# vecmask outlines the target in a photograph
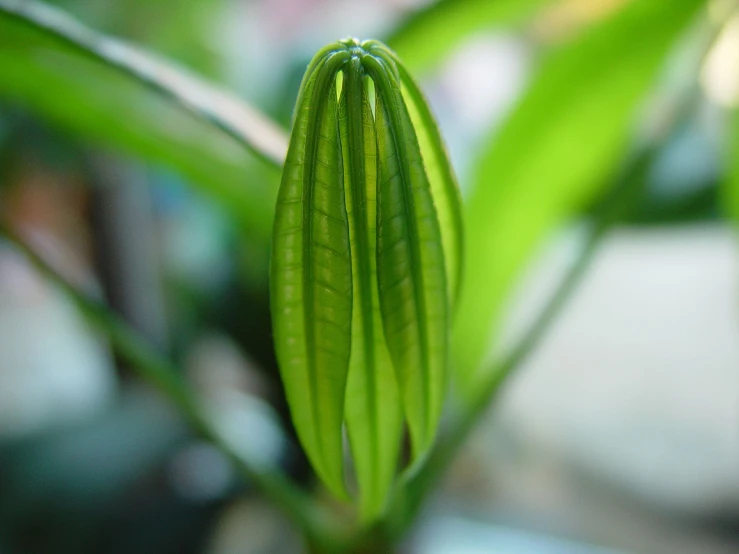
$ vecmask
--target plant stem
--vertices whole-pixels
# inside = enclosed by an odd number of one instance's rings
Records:
[[[300,529],[317,545],[327,550],[337,545],[337,537],[341,536],[339,530],[331,527],[332,521],[328,514],[319,508],[313,499],[278,471],[262,469],[248,459],[220,433],[203,408],[194,392],[179,376],[177,369],[104,305],[85,296],[56,271],[17,234],[3,223],[0,223],[0,235],[16,246],[39,272],[62,290],[72,301],[88,321],[105,333],[115,351],[144,379],[150,383],[175,404],[197,432],[210,441],[231,460],[242,476],[251,482],[288,517],[290,521]]]
[[[283,130],[265,116],[235,96],[189,73],[173,64],[120,40],[114,39],[92,30],[59,9],[34,0],[0,0],[0,16],[12,18],[67,45],[83,55],[94,59],[138,81],[160,94],[169,98],[197,117],[206,121],[240,143],[264,161],[278,168],[282,167],[287,149],[287,138]]]

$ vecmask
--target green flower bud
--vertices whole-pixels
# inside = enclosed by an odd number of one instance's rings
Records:
[[[460,280],[462,228],[459,192],[439,132],[420,90],[395,55],[380,42],[346,39],[322,49],[310,64],[301,85],[290,144],[277,203],[271,263],[271,299],[276,350],[289,405],[298,436],[317,474],[336,495],[345,496],[342,429],[346,423],[365,518],[373,518],[381,512],[396,473],[403,424],[408,425],[415,464],[420,462],[434,440],[446,392],[450,316]]]

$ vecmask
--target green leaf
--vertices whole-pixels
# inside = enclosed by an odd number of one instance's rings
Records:
[[[346,199],[350,226],[354,302],[353,311],[351,359],[346,393],[345,416],[360,494],[360,503],[363,519],[370,520],[382,514],[398,465],[398,455],[403,426],[402,410],[392,362],[385,342],[380,311],[376,261],[376,194],[378,166],[375,126],[367,89],[368,85],[360,60],[354,57],[349,68],[344,71],[343,90],[340,106],[340,116]]]
[[[376,86],[376,120],[379,166],[377,267],[383,328],[397,377],[412,441],[414,461],[419,462],[434,440],[446,389],[446,371],[448,352],[448,303],[442,239],[431,189],[410,116],[403,100],[395,68],[372,56],[367,56],[364,62]]]
[[[263,208],[274,204],[276,174],[257,159],[279,166],[286,150],[286,137],[277,127],[240,100],[162,60],[124,43],[91,31],[55,8],[30,0],[18,1],[0,0],[0,97],[34,110],[58,124],[84,136],[173,168],[228,206],[248,230],[267,236],[273,213]],[[250,155],[243,147],[248,147],[255,155]]]
[[[728,168],[728,173],[725,187],[723,193],[723,199],[724,209],[728,215],[735,224],[739,224],[739,110],[734,110],[730,115],[729,140],[728,156],[726,161]]]
[[[592,198],[625,151],[636,109],[655,77],[671,47],[704,2],[700,0],[652,0],[648,2],[631,2],[607,20],[590,29],[549,56],[499,133],[483,148],[466,211],[466,267],[453,336],[455,367],[462,391],[474,396],[482,377],[479,369],[487,356],[493,328],[503,302],[517,276],[547,232]]]
[[[401,81],[401,90],[413,124],[430,184],[438,216],[443,245],[450,304],[454,308],[459,292],[463,268],[463,226],[462,203],[460,192],[444,143],[435,120],[419,87],[405,67],[397,58],[393,56]]]
[[[495,25],[499,26],[517,24],[539,8],[553,0],[440,0],[410,15],[386,40],[389,45],[412,71],[420,73],[437,65],[457,46],[475,32]]]
[[[345,391],[351,346],[352,282],[348,219],[345,206],[335,78],[337,66],[347,58],[343,53],[331,55],[310,77],[299,105],[279,193],[274,226],[271,266],[271,305],[276,352],[293,422],[301,442],[315,470],[335,495],[344,497],[342,429]]]

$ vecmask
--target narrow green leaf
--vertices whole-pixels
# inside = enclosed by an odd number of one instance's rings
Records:
[[[384,332],[399,384],[412,441],[414,460],[420,460],[434,440],[446,389],[446,371],[448,351],[448,302],[443,249],[439,224],[430,186],[410,117],[402,97],[395,67],[389,66],[381,59],[368,55],[363,60],[376,86],[376,121],[379,165],[377,270]]]
[[[438,216],[443,245],[450,305],[454,307],[459,290],[463,266],[463,223],[461,194],[444,143],[435,120],[420,88],[405,67],[394,54],[385,48],[374,49],[370,46],[370,51],[381,57],[388,63],[395,63],[400,78],[402,94],[412,121],[431,188]]]
[[[425,71],[440,63],[460,43],[477,31],[492,27],[517,24],[539,8],[553,0],[441,0],[411,14],[386,40],[387,44],[398,54],[408,68],[417,73]]]
[[[316,70],[306,86],[307,90],[299,107],[279,194],[275,220],[271,270],[271,303],[276,351],[293,421],[302,444],[316,472],[336,496],[344,496],[342,428],[345,390],[350,354],[352,307],[352,281],[348,221],[345,207],[335,79],[338,66],[347,56],[335,54]]]
[[[298,93],[298,97],[296,102],[296,106],[301,106],[306,92],[307,92],[307,84],[315,75],[316,70],[324,64],[327,56],[339,48],[339,43],[332,43],[325,46],[315,54],[309,63],[302,78]],[[296,110],[292,117],[296,117],[298,111]]]
[[[723,193],[723,199],[724,209],[735,225],[739,225],[739,110],[735,110],[730,114],[729,137],[729,142],[727,162],[728,172],[726,183]]]
[[[450,305],[454,307],[459,294],[463,269],[463,239],[464,235],[461,194],[443,142],[436,123],[420,90],[402,66],[399,70],[403,84],[403,96],[408,99],[408,107],[411,119],[414,124],[422,155],[431,186],[438,215],[443,245]]]
[[[398,465],[398,456],[403,424],[401,404],[393,367],[383,334],[377,282],[376,253],[376,194],[378,165],[375,126],[368,96],[367,85],[360,59],[354,58],[344,73],[343,92],[340,104],[340,117],[347,211],[350,223],[354,303],[353,312],[351,361],[347,386],[345,415],[360,494],[360,503],[363,519],[370,520],[381,514]]]
[[[594,195],[624,153],[635,110],[654,79],[671,47],[704,2],[700,0],[651,0],[630,2],[622,9],[549,56],[507,121],[482,151],[466,213],[466,257],[465,274],[453,336],[455,367],[462,390],[471,395],[475,394],[481,379],[480,368],[488,353],[493,328],[503,301],[516,277],[546,233]]]
[[[33,0],[0,0],[0,97],[27,108],[74,132],[174,169],[228,207],[246,229],[268,237],[273,213],[263,207],[275,205],[277,174],[270,166],[280,166],[288,143],[285,135],[279,128],[239,99],[163,60],[123,42],[92,31],[57,9]],[[256,155],[251,155],[243,146],[250,148]],[[258,157],[270,164],[260,163]]]
[[[198,116],[207,119],[241,142],[259,156],[279,166],[284,159],[286,140],[281,129],[249,106],[210,84],[189,74],[175,65],[122,41],[107,37],[84,26],[62,11],[35,0],[0,0],[0,18],[9,22],[26,27],[55,40],[60,48],[64,47],[116,70],[130,79],[144,84],[176,101]]]

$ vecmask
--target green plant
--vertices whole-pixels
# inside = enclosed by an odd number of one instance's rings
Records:
[[[318,474],[335,494],[346,497],[343,472],[342,424],[347,425],[365,520],[381,515],[397,464],[404,418],[414,447],[412,465],[421,463],[434,439],[446,389],[450,314],[460,278],[462,241],[461,206],[457,187],[435,124],[416,84],[394,54],[381,44],[347,39],[323,49],[308,67],[300,94],[276,211],[271,270],[272,305],[276,347],[293,419],[302,443]]]
[[[641,181],[635,178],[665,138],[664,128],[628,158],[624,157],[635,111],[677,40],[702,12],[701,0],[632,1],[551,51],[501,129],[486,141],[464,209],[432,114],[410,72],[427,68],[485,19],[475,15],[480,3],[438,2],[399,30],[388,42],[410,52],[408,68],[381,43],[346,40],[320,51],[308,67],[297,101],[290,145],[279,128],[241,102],[191,76],[179,73],[127,46],[90,31],[40,3],[0,0],[0,94],[25,104],[72,129],[173,167],[228,206],[248,238],[265,241],[273,224],[272,293],[277,352],[297,432],[317,474],[342,502],[335,509],[294,487],[284,475],[254,466],[220,435],[169,362],[143,342],[114,315],[67,284],[10,229],[2,229],[53,280],[61,284],[86,314],[109,334],[113,346],[151,382],[175,402],[199,431],[219,446],[290,517],[314,552],[390,552],[408,529],[426,498],[482,413],[549,326],[589,263],[603,234],[629,211]],[[494,363],[486,363],[489,340],[511,286],[546,233],[599,197],[580,256],[521,342]],[[348,428],[359,492],[358,516],[344,484],[342,427]],[[487,17],[517,19],[540,8],[545,2],[500,1]],[[460,12],[460,26],[426,51],[410,46],[443,28],[450,5]],[[402,472],[397,472],[403,421],[408,425],[413,451]],[[691,78],[667,130],[694,101],[696,84]],[[438,429],[449,372],[456,388],[443,425]],[[158,117],[143,117],[119,96],[134,95]],[[711,26],[698,50],[707,51],[722,24]],[[276,213],[265,213],[264,204],[277,205]],[[50,51],[58,56],[51,60],[36,54]],[[409,313],[407,319],[396,318],[395,309]],[[57,90],[56,97],[43,93],[49,86]],[[405,275],[396,272],[409,259]]]

